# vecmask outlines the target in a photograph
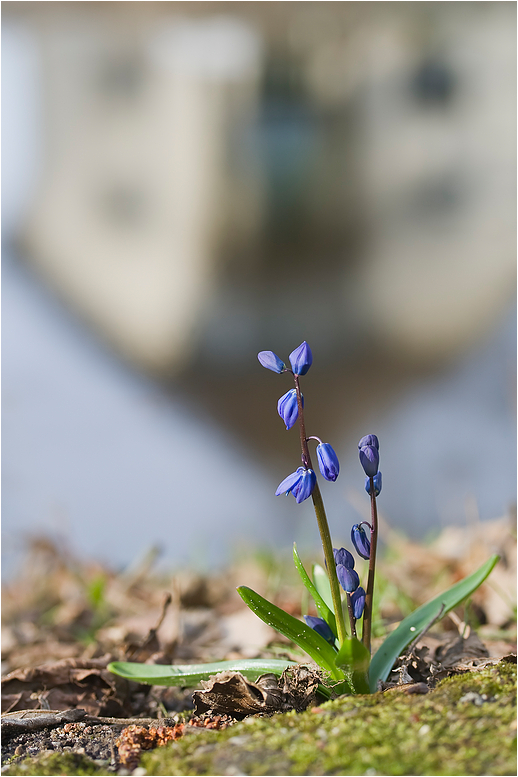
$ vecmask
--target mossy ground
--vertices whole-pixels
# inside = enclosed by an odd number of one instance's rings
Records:
[[[267,718],[249,718],[221,733],[206,732],[193,739],[181,739],[172,746],[144,754],[141,763],[149,775],[365,775],[516,775],[515,665],[502,664],[479,671],[454,677],[440,683],[435,691],[423,696],[394,693],[342,698],[301,714],[289,713]]]
[[[23,775],[27,777],[30,775],[38,775],[42,777],[51,777],[54,775],[75,775],[79,776],[86,775],[106,775],[106,769],[99,768],[89,757],[74,753],[55,753],[43,752],[38,757],[25,759],[19,763],[9,767],[2,774],[13,775]]]
[[[299,714],[293,712],[266,717],[250,717],[223,731],[205,731],[179,740],[168,746],[144,753],[140,764],[149,775],[503,775],[516,775],[516,665],[502,662],[497,665],[444,680],[428,695],[408,695],[395,691],[370,696],[344,697]],[[27,759],[6,769],[5,775],[60,775],[107,774],[91,760],[73,753],[60,754],[42,753],[39,757]]]

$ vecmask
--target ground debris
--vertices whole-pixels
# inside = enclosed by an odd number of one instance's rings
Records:
[[[39,708],[59,710],[65,710],[78,707],[93,715],[109,715],[120,716],[127,715],[130,711],[127,705],[124,691],[125,685],[105,667],[113,658],[110,654],[96,659],[86,660],[70,658],[12,671],[2,679],[2,712],[9,712]]]
[[[64,724],[78,721],[84,718],[86,714],[85,710],[76,708],[62,711],[50,710],[21,710],[3,714],[1,718],[1,726],[2,736],[10,736],[27,731],[56,727]]]
[[[122,765],[131,771],[137,767],[140,759],[141,751],[163,746],[170,742],[180,738],[183,734],[185,726],[183,723],[178,723],[173,726],[162,726],[146,728],[145,726],[131,725],[123,729],[119,737],[115,742],[118,749],[119,758]]]
[[[299,712],[309,706],[314,702],[318,685],[321,680],[321,674],[316,669],[302,665],[294,667],[290,667],[278,678],[272,674],[264,674],[254,683],[245,678],[240,672],[223,672],[216,675],[206,682],[204,690],[196,691],[193,695],[196,713],[210,712],[214,714],[227,714],[240,720],[250,714],[284,712],[294,709]]]

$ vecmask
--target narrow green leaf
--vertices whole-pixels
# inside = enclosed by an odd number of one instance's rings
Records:
[[[322,598],[331,611],[333,607],[331,589],[327,573],[324,568],[317,564],[314,564],[312,568],[313,579],[315,587]]]
[[[301,561],[297,551],[296,545],[294,542],[293,553],[294,563],[306,588],[312,597],[320,616],[328,623],[335,636],[337,636],[337,631],[335,615],[323,599],[308,575]]]
[[[445,605],[441,618],[459,604],[481,585],[499,560],[499,555],[493,555],[487,562],[471,575],[456,584],[429,602],[424,604],[403,620],[395,630],[389,635],[372,659],[369,672],[369,679],[371,691],[376,691],[378,680],[386,680],[396,659],[404,649],[408,646],[439,612],[442,605]]]
[[[135,682],[154,685],[192,687],[197,686],[200,682],[220,672],[227,671],[239,672],[249,679],[254,681],[267,672],[279,675],[289,666],[297,665],[296,662],[276,659],[242,659],[203,664],[175,665],[156,665],[125,662],[113,662],[108,665],[108,670],[117,675]]]
[[[367,648],[356,638],[352,637],[345,640],[339,651],[335,661],[338,666],[344,670],[355,693],[370,693],[368,677],[368,673],[370,661],[370,654]]]
[[[334,680],[344,680],[344,675],[342,671],[335,666],[336,651],[331,645],[312,629],[297,619],[287,613],[246,586],[240,586],[237,591],[246,604],[259,618],[299,646],[322,668],[328,671]]]

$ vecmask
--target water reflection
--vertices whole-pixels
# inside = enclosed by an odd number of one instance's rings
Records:
[[[256,441],[241,428],[241,438],[211,419],[198,403],[178,391],[167,393],[121,364],[59,306],[11,256],[5,256],[3,272],[3,331],[3,525],[4,573],[12,573],[24,532],[63,533],[76,551],[101,557],[116,565],[127,564],[153,544],[162,547],[165,561],[201,567],[221,565],[243,546],[268,546],[289,551],[292,541],[317,547],[318,537],[310,504],[297,506],[293,500],[273,497],[275,487],[298,457],[296,435],[282,437],[281,423],[267,392],[262,398],[272,420],[271,456],[258,457]],[[370,412],[369,429],[350,424],[341,440],[336,425],[332,441],[341,459],[341,475],[336,484],[322,484],[331,526],[337,541],[348,542],[349,528],[368,501],[361,493],[362,477],[356,454],[357,436],[374,430],[380,438],[384,487],[380,507],[390,523],[418,537],[443,523],[466,521],[466,499],[475,503],[482,520],[503,514],[514,501],[516,461],[512,395],[507,393],[514,374],[514,315],[510,315],[498,335],[441,376],[408,386],[389,411]],[[322,409],[317,401],[310,416],[317,420]],[[274,450],[282,439],[285,457]],[[211,394],[210,378],[203,388]]]

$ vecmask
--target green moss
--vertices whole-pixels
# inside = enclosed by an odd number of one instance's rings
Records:
[[[106,775],[106,769],[100,768],[89,758],[83,755],[72,753],[55,753],[44,752],[33,758],[29,757],[19,762],[8,767],[2,774],[10,776],[21,775],[28,777],[32,775],[44,776],[63,775]]]
[[[292,775],[375,775],[510,775],[516,773],[515,664],[500,665],[454,677],[440,683],[435,691],[423,696],[391,692],[368,696],[344,697],[301,714],[289,713],[266,717],[251,717],[222,732],[205,731],[199,734],[187,736],[171,745],[144,754],[141,763],[149,775],[279,774]]]

